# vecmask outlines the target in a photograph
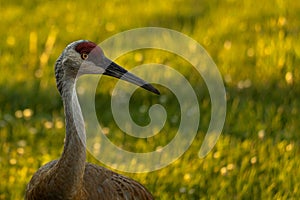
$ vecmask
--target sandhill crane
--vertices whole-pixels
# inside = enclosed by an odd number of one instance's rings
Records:
[[[62,199],[75,200],[91,200],[106,199],[110,200],[117,199],[140,199],[153,199],[153,196],[148,192],[146,188],[139,183],[131,179],[102,167],[86,162],[86,138],[83,118],[77,96],[75,86],[77,77],[84,74],[102,74],[122,79],[142,87],[154,93],[159,94],[159,91],[151,85],[127,71],[107,58],[99,46],[92,42],[85,40],[79,40],[68,45],[56,61],[55,68],[56,84],[64,105],[66,128],[66,137],[63,151],[60,159],[52,161],[44,165],[35,173],[27,186],[25,197],[26,200],[45,200],[52,199],[58,200]]]

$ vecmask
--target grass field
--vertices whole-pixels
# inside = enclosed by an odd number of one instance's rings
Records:
[[[187,62],[169,53],[156,50],[148,50],[132,52],[118,59],[117,62],[129,69],[142,63],[157,62],[171,66],[179,71],[191,82],[200,102],[201,116],[199,131],[191,146],[180,159],[165,168],[145,174],[125,174],[141,182],[159,199],[300,199],[300,146],[300,101],[300,1],[290,0],[244,1],[230,0],[146,1],[137,0],[121,1],[90,1],[86,2],[64,1],[8,1],[0,0],[1,31],[0,38],[0,199],[22,199],[26,184],[37,169],[48,161],[58,158],[62,150],[64,137],[64,117],[61,99],[55,87],[54,72],[53,67],[55,60],[69,42],[79,39],[88,39],[98,43],[117,33],[134,28],[152,26],[163,27],[179,31],[198,41],[208,52],[217,65],[223,77],[227,95],[227,114],[223,132],[213,150],[203,159],[199,159],[197,155],[209,123],[210,115],[210,99],[205,85],[199,76],[190,73],[191,67]],[[167,144],[175,135],[179,122],[169,119],[161,133],[148,140],[139,140],[125,135],[115,126],[110,109],[110,94],[116,81],[107,77],[100,86],[96,98],[97,109],[103,113],[103,118],[99,121],[110,130],[108,137],[116,144],[128,150],[148,151]],[[131,113],[139,123],[144,123],[148,115],[139,111],[142,104],[149,105],[160,102],[157,97],[139,89],[132,100],[144,100],[137,105],[132,102]],[[165,88],[158,86],[166,99],[165,103],[170,116],[179,111],[177,102],[171,101],[175,96]],[[88,154],[88,161],[102,165],[92,155]]]

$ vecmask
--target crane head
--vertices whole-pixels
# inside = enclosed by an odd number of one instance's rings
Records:
[[[156,94],[160,94],[159,91],[150,84],[140,78],[129,72],[117,64],[106,57],[102,49],[94,43],[90,41],[86,40],[79,40],[69,44],[60,56],[56,62],[55,71],[57,82],[59,88],[59,79],[68,76],[75,77],[80,76],[84,74],[101,74],[114,77],[120,79],[124,80],[137,85],[143,88]]]

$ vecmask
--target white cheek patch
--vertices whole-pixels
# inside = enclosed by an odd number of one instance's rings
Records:
[[[80,66],[78,73],[78,75],[91,74],[103,74],[105,71],[106,70],[96,65],[92,62],[88,61],[84,61]]]

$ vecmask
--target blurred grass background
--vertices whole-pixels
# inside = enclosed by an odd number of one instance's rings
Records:
[[[0,175],[0,199],[23,199],[25,186],[34,172],[43,164],[59,157],[63,147],[64,131],[64,119],[62,103],[55,87],[53,68],[55,60],[69,42],[79,39],[88,39],[98,43],[119,32],[138,27],[157,26],[177,30],[195,39],[205,48],[217,65],[223,77],[227,93],[228,107],[226,121],[223,132],[214,149],[203,159],[198,159],[197,154],[209,123],[210,107],[209,96],[201,77],[191,73],[192,67],[185,61],[169,53],[155,50],[147,50],[131,52],[116,61],[129,69],[139,64],[153,62],[166,64],[180,71],[192,84],[200,100],[201,120],[198,135],[186,153],[174,163],[163,169],[146,174],[126,174],[142,183],[159,199],[300,199],[299,147],[300,91],[299,83],[300,45],[299,39],[300,27],[300,2],[289,0],[246,1],[230,0],[218,1],[214,0],[160,1],[127,0],[78,2],[74,1],[0,1],[1,30],[0,35]],[[118,145],[129,150],[149,151],[167,144],[178,130],[178,102],[174,102],[172,93],[165,88],[158,86],[164,95],[159,98],[141,90],[137,91],[132,99],[131,114],[138,123],[147,123],[147,108],[154,103],[161,103],[166,106],[170,117],[160,134],[147,140],[139,140],[126,136],[115,126],[110,109],[110,96],[115,80],[107,78],[100,84],[96,99],[97,110],[101,111],[101,123],[105,126],[108,137]],[[90,153],[87,160],[101,165]]]

